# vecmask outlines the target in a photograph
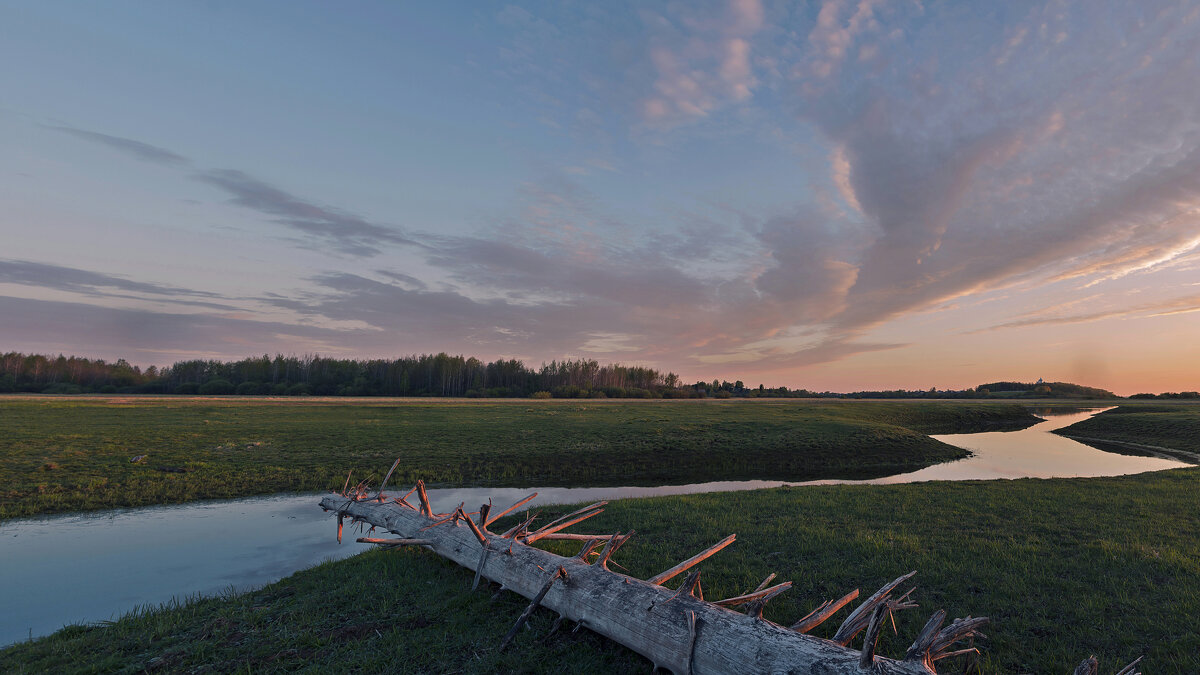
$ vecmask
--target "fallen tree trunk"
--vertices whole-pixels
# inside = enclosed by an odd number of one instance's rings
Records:
[[[488,532],[490,505],[481,506],[476,523],[461,505],[451,514],[434,514],[421,481],[414,489],[420,502],[415,507],[403,498],[389,500],[382,492],[370,497],[363,483],[346,494],[325,496],[319,505],[338,514],[340,539],[342,518],[348,517],[394,533],[401,539],[366,539],[382,546],[419,545],[476,572],[476,585],[482,576],[533,601],[504,640],[506,646],[522,623],[541,605],[558,613],[560,622],[565,618],[616,641],[678,675],[714,673],[809,673],[825,675],[859,675],[866,673],[925,675],[936,674],[936,660],[977,650],[953,648],[958,641],[976,636],[987,618],[957,619],[944,628],[945,612],[939,609],[930,619],[901,660],[891,659],[874,654],[878,633],[892,612],[917,606],[907,601],[910,591],[893,600],[891,593],[916,572],[912,572],[886,585],[851,612],[831,640],[805,634],[856,598],[858,591],[822,605],[789,629],[761,617],[766,602],[791,587],[790,581],[767,588],[774,573],[750,594],[713,602],[702,599],[699,570],[692,570],[676,591],[661,586],[663,582],[686,571],[735,541],[735,534],[646,582],[607,569],[609,559],[633,533],[604,535],[585,541],[579,555],[567,558],[534,547],[529,544],[603,511],[602,501],[565,516],[533,532],[528,531],[532,518],[500,535]],[[1081,672],[1096,673],[1094,658],[1080,665]],[[866,629],[860,649],[849,648],[853,638]],[[500,513],[501,516],[532,499],[533,495]],[[1136,661],[1119,673],[1133,675]],[[744,605],[745,613],[728,608]]]
[[[541,595],[540,605],[626,646],[674,673],[813,672],[831,675],[866,672],[929,675],[940,652],[933,648],[974,633],[974,626],[962,632],[954,625],[942,631],[944,640],[927,645],[904,661],[875,656],[873,639],[861,649],[851,649],[835,642],[804,634],[761,618],[761,606],[790,583],[757,592],[745,604],[758,603],[757,610],[744,614],[694,596],[700,574],[695,571],[678,591],[608,570],[606,564],[612,553],[627,537],[610,536],[585,543],[581,555],[567,558],[527,545],[524,539],[538,537],[519,530],[506,537],[491,533],[458,508],[453,514],[433,515],[421,490],[420,509],[381,497],[369,498],[363,494],[327,496],[321,500],[321,507],[386,530],[429,549],[527,598]],[[898,605],[887,602],[888,588],[859,609],[877,624]],[[595,562],[588,562],[601,540],[608,543]],[[683,571],[690,560],[668,572],[673,575]],[[397,540],[382,539],[377,543],[394,546]],[[598,513],[603,503],[589,507],[591,514]]]

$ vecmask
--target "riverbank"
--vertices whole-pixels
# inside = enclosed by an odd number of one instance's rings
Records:
[[[515,486],[525,484],[590,485],[666,484],[768,478],[789,481],[869,478],[906,472],[966,456],[966,451],[929,438],[926,434],[1018,428],[1038,421],[1022,406],[1000,403],[901,401],[514,401],[334,399],[303,402],[294,399],[193,397],[15,397],[0,397],[0,519],[39,514],[340,488],[351,470],[355,479],[379,479],[397,457],[404,457],[392,480],[397,483],[423,479],[432,484]]]
[[[796,585],[766,607],[768,619],[791,623],[824,600],[858,587],[866,593],[901,573],[918,569],[916,598],[922,608],[898,615],[899,637],[885,632],[880,653],[900,655],[930,612],[944,607],[951,616],[984,615],[993,618],[978,666],[984,673],[1067,672],[1090,653],[1100,657],[1105,673],[1144,653],[1146,672],[1184,674],[1200,671],[1200,636],[1191,627],[1200,610],[1200,515],[1194,507],[1200,468],[1112,478],[927,483],[892,486],[821,486],[618,501],[580,531],[638,530],[615,559],[630,575],[647,578],[734,531],[739,541],[703,564],[706,597],[732,596],[754,587],[771,571]],[[511,650],[499,655],[495,647],[528,601],[507,593],[489,602],[493,589],[470,592],[471,572],[420,550],[373,552],[310,569],[254,592],[140,613],[105,626],[69,628],[52,636],[0,651],[0,670],[7,672],[192,671],[196,672],[334,670],[384,671],[397,667],[435,672],[649,672],[647,661],[585,630],[544,637],[553,617],[539,612]],[[815,633],[828,636],[840,621],[841,614]],[[960,661],[939,663],[947,673],[963,668]]]
[[[1193,403],[1162,404],[1155,402],[1120,406],[1055,432],[1061,435],[1079,440],[1105,441],[1148,452],[1174,454],[1190,461],[1200,458],[1200,405]]]

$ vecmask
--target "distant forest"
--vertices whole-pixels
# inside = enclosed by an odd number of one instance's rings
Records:
[[[260,356],[229,362],[210,360],[185,360],[161,369],[151,366],[143,370],[120,359],[115,362],[71,356],[50,356],[12,352],[0,355],[0,393],[84,394],[89,393],[210,395],[468,397],[599,398],[1015,398],[1118,398],[1110,391],[1066,383],[995,382],[964,390],[893,390],[846,393],[818,392],[784,387],[746,386],[741,380],[683,383],[677,375],[646,367],[606,364],[584,359],[555,361],[533,368],[518,360],[485,361],[460,355],[415,355],[389,360],[334,359],[317,356]],[[1196,397],[1195,391],[1161,397]]]

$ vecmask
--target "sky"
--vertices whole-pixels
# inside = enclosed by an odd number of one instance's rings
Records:
[[[206,2],[0,2],[0,351],[63,353],[159,366],[190,358],[232,359],[274,353],[373,358],[442,351],[539,363],[565,357],[672,369],[686,381],[722,379],[822,390],[965,388],[996,380],[1066,380],[1127,394],[1200,389],[1200,5],[1194,2],[927,2],[899,0],[442,3]]]

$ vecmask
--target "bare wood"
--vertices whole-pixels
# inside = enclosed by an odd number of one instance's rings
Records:
[[[548,525],[535,532],[531,533],[525,537],[526,543],[531,544],[540,539],[558,532],[559,531],[602,512],[604,509],[596,509],[596,510],[584,513],[573,518],[552,526]]]
[[[771,599],[787,590],[792,586],[792,582],[789,581],[772,588],[764,590],[759,597],[747,604],[746,615],[758,619],[762,619],[762,613],[766,605]]]
[[[873,666],[875,649],[883,622],[884,616],[891,614],[887,602],[877,605],[872,615],[864,637],[864,641],[861,650],[859,666],[863,669],[867,669]]]
[[[478,515],[478,524],[480,531],[487,532],[488,515],[491,508],[491,504],[489,500],[489,504],[481,505]]]
[[[572,512],[552,521],[535,532],[533,534],[548,530],[562,522],[578,515],[606,505],[608,501],[599,501],[597,502]]]
[[[538,493],[535,492],[530,495],[517,502],[508,508],[493,516],[489,517],[486,524],[490,525],[490,524],[522,506],[537,497]]]
[[[956,656],[972,653],[979,654],[979,649],[971,647],[938,654],[933,660],[935,661]]]
[[[731,534],[724,539],[698,554],[648,580],[648,583],[659,585],[708,558],[734,542],[736,539],[736,534]]]
[[[486,549],[488,544],[488,541],[486,537],[475,523],[475,522],[465,515],[460,507],[457,513],[458,513],[467,524],[469,528],[478,540],[482,546]]]
[[[397,458],[392,466],[385,476],[377,492],[377,498],[382,498],[384,490],[388,481],[400,463],[402,458]]]
[[[393,538],[384,538],[358,537],[355,542],[383,545],[401,546],[404,545],[425,546],[433,544],[431,539]]]
[[[575,541],[604,540],[609,539],[613,535],[605,534],[584,534],[555,532],[540,536],[539,540],[543,539],[548,540],[571,540]]]
[[[533,520],[537,518],[537,513],[507,531],[500,536],[503,538],[516,538],[522,530],[526,529]]]
[[[741,605],[787,589],[793,584],[789,581],[772,587],[735,597],[714,601],[713,604],[720,606],[729,607]]]
[[[945,610],[939,609],[932,615],[907,651],[905,659],[914,659],[923,658],[936,637],[946,618],[946,614]]]
[[[340,545],[342,539],[344,516],[343,512],[339,512],[337,516],[337,541]]]
[[[560,578],[567,579],[567,573],[563,566],[559,566],[552,576],[545,584],[503,639],[497,651],[503,651],[515,636],[518,630],[522,627],[532,614],[540,605],[554,583]]]
[[[595,564],[601,568],[607,570],[607,565],[613,554],[626,542],[633,536],[634,532],[632,529],[627,535],[615,534],[609,539],[604,548],[599,555]]]
[[[885,602],[893,589],[917,573],[913,571],[886,584],[864,602],[847,617],[839,628],[832,640],[843,645],[848,645],[855,635],[866,627],[868,623],[876,605]]]
[[[791,629],[803,633],[808,633],[828,619],[845,606],[857,598],[860,590],[855,589],[838,600],[826,601],[816,609],[791,626]]]
[[[422,514],[428,517],[432,517],[433,515],[431,507],[428,498],[423,480],[418,480],[416,487]]]

